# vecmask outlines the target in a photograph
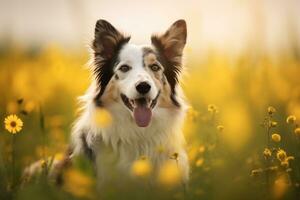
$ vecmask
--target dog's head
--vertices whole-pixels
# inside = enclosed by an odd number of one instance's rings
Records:
[[[178,82],[178,77],[181,70],[182,54],[186,41],[187,32],[186,28],[186,24],[184,20],[177,20],[163,35],[153,35],[151,38],[152,45],[148,46],[140,46],[129,44],[130,37],[126,36],[121,33],[108,22],[104,20],[98,20],[95,29],[95,34],[92,46],[94,57],[94,73],[98,87],[97,94],[95,97],[95,101],[98,106],[103,106],[110,101],[116,101],[122,104],[131,113],[137,125],[141,127],[145,127],[149,125],[152,115],[152,110],[157,106],[171,104],[175,107],[180,107],[180,104],[176,98],[176,86]]]

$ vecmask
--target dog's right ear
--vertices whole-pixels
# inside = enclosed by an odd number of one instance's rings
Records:
[[[101,19],[96,22],[94,40],[92,46],[92,50],[93,48],[96,57],[101,56],[103,60],[108,60],[112,58],[122,46],[123,44],[127,43],[130,39],[130,37],[126,37],[115,28],[108,22],[105,20]]]

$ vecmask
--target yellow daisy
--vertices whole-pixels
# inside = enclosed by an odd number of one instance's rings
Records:
[[[96,110],[94,114],[94,122],[95,122],[97,126],[104,128],[109,127],[107,126],[111,125],[112,121],[113,120],[111,115],[109,111],[105,109],[99,108],[97,109]]]
[[[222,132],[224,130],[224,126],[222,125],[218,125],[217,128],[218,131]]]
[[[295,123],[296,119],[296,116],[292,115],[291,115],[287,117],[286,121],[288,124],[292,124]]]
[[[276,155],[278,160],[282,162],[285,160],[286,160],[287,156],[286,152],[284,150],[280,149],[277,151],[277,155]]]
[[[23,124],[22,120],[16,115],[10,115],[6,117],[4,122],[5,126],[5,129],[11,133],[14,134],[19,133],[17,132],[21,131]]]
[[[296,128],[294,131],[294,133],[297,135],[295,136],[300,136],[300,128]]]
[[[268,114],[271,115],[276,112],[276,109],[274,107],[270,106],[269,106],[267,110],[268,110]]]
[[[263,153],[266,158],[271,157],[272,153],[270,149],[266,148],[265,149]]]
[[[279,134],[275,133],[273,135],[272,133],[271,139],[275,142],[280,142],[281,140],[281,136]]]
[[[271,122],[270,123],[270,127],[276,127],[277,126],[277,122],[273,121]]]
[[[135,161],[131,167],[131,171],[134,176],[139,177],[149,177],[151,173],[152,170],[152,166],[150,160],[145,157]]]
[[[208,107],[208,111],[213,113],[217,113],[218,109],[216,105],[212,104],[209,104]]]

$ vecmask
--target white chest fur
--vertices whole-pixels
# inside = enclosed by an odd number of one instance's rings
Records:
[[[108,127],[102,128],[93,123],[93,112],[95,112],[95,108],[92,103],[86,107],[83,113],[76,123],[74,129],[72,137],[73,141],[75,154],[82,152],[84,147],[82,143],[82,134],[84,134],[88,147],[92,149],[95,156],[95,161],[99,182],[103,182],[115,174],[121,174],[125,176],[130,175],[130,169],[133,163],[142,156],[146,156],[151,162],[155,173],[166,160],[170,159],[170,156],[175,152],[179,154],[179,164],[184,180],[188,180],[188,173],[189,169],[187,156],[184,147],[185,141],[181,131],[181,126],[184,116],[184,112],[180,110],[172,110],[165,108],[154,108],[151,124],[145,128],[138,127],[135,123],[129,111],[123,108],[125,107],[119,103],[115,103],[111,106],[106,108],[112,115],[112,122]],[[164,151],[160,151],[161,147]]]

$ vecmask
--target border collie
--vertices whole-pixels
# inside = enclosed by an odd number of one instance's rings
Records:
[[[92,49],[91,69],[92,73],[92,83],[85,95],[80,98],[82,105],[81,113],[74,125],[71,137],[70,159],[82,153],[92,160],[96,168],[97,180],[100,185],[110,179],[113,173],[120,172],[122,178],[130,174],[132,164],[143,156],[147,157],[153,166],[154,174],[158,172],[161,166],[170,159],[170,156],[176,154],[178,167],[184,184],[188,181],[189,169],[187,154],[185,148],[185,140],[181,128],[188,107],[179,84],[179,77],[182,70],[182,56],[187,36],[186,21],[179,20],[172,24],[164,34],[151,36],[151,45],[136,45],[129,43],[130,37],[123,34],[105,20],[98,20],[96,24]],[[110,114],[112,121],[108,126],[102,127],[95,122],[94,116],[98,109],[103,109]],[[158,153],[158,147],[163,147],[163,152]]]

